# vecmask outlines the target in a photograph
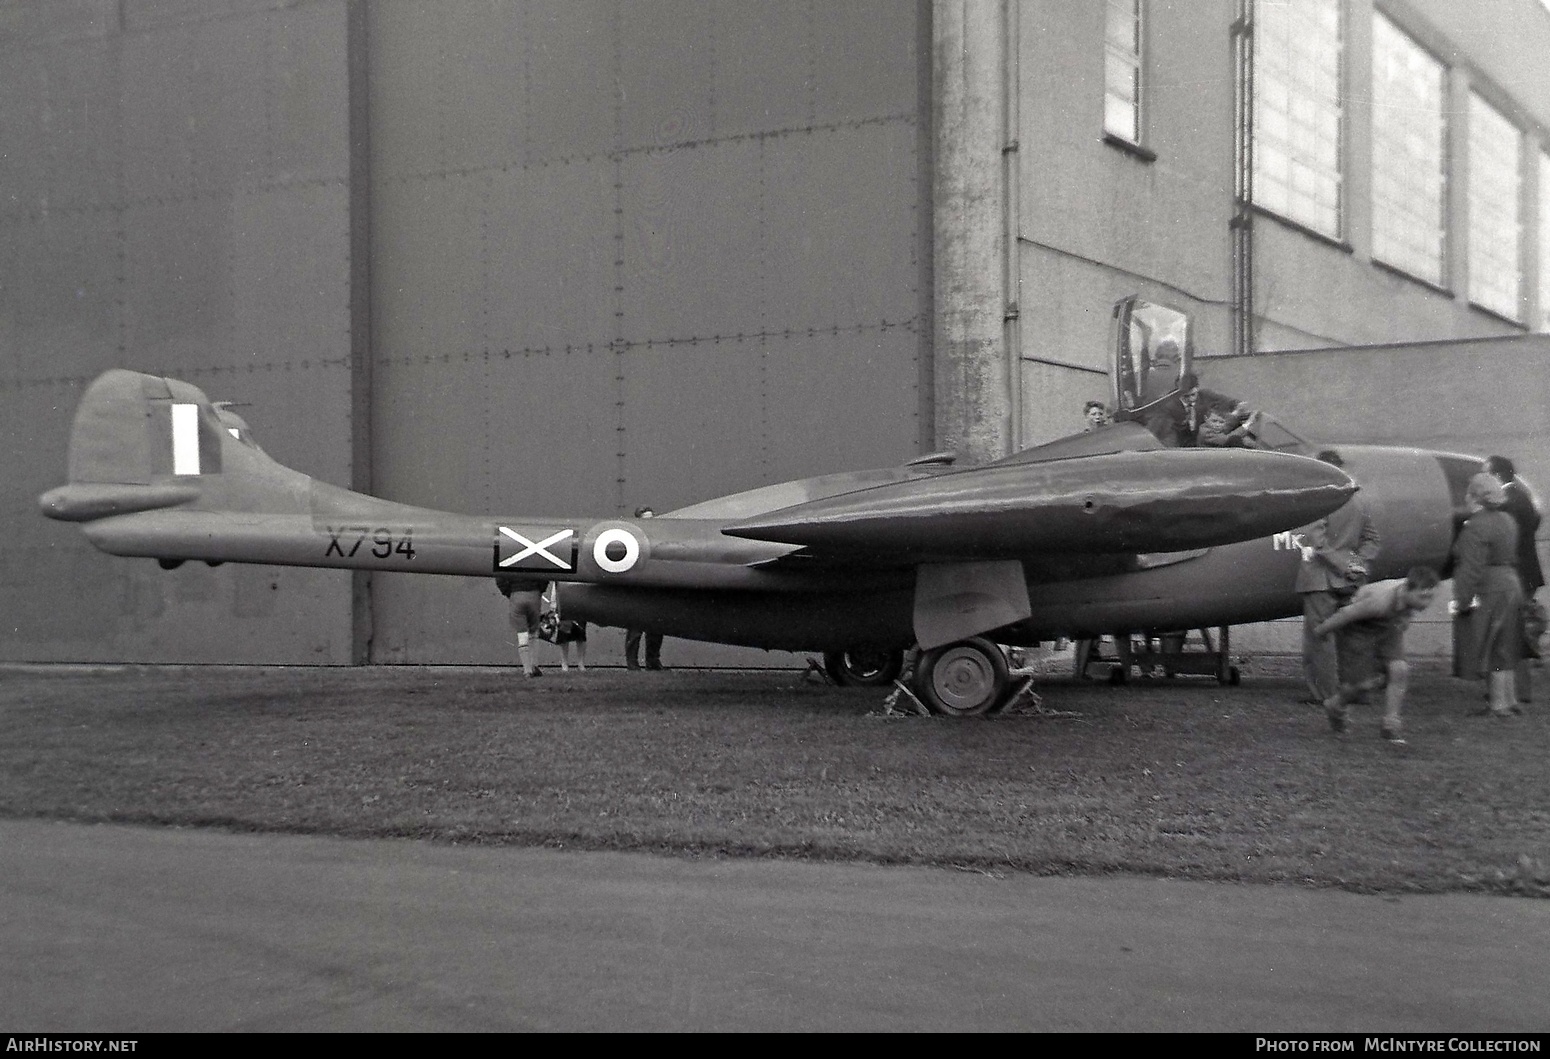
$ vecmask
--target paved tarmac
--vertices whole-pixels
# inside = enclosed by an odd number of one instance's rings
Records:
[[[2,820],[0,845],[0,1032],[116,1032],[259,1030],[1174,1030],[1412,1032],[1543,1031],[1550,1027],[1550,900],[1462,895],[1387,897],[1305,889],[1126,878],[1048,878],[870,865],[658,856]]]

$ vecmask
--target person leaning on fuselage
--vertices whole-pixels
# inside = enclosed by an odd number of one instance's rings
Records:
[[[1519,532],[1511,516],[1501,509],[1505,499],[1503,487],[1493,475],[1482,471],[1469,481],[1465,498],[1470,514],[1454,543],[1454,596],[1458,614],[1470,614],[1477,663],[1465,674],[1488,673],[1489,713],[1501,718],[1522,712],[1517,702],[1515,669],[1521,656],[1521,617],[1523,589],[1516,566]]]
[[[1303,669],[1309,704],[1323,704],[1338,690],[1341,680],[1335,643],[1314,631],[1366,582],[1382,543],[1364,496],[1358,491],[1340,508],[1306,528],[1301,535],[1302,558],[1293,586],[1304,602]],[[1318,453],[1318,459],[1338,468],[1345,465],[1339,452],[1331,449]]]
[[[1408,685],[1409,667],[1405,658],[1404,635],[1412,619],[1432,603],[1439,580],[1435,570],[1420,565],[1411,569],[1405,578],[1367,584],[1358,589],[1349,602],[1317,627],[1315,634],[1323,638],[1335,634],[1339,659],[1340,685],[1325,703],[1328,721],[1335,734],[1344,734],[1348,725],[1348,706],[1370,690],[1385,689],[1385,709],[1379,733],[1391,743],[1405,744],[1402,729],[1402,709]]]

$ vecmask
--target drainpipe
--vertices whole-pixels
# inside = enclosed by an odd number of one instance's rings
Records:
[[[1232,288],[1230,299],[1232,331],[1232,352],[1238,356],[1254,352],[1254,299],[1253,196],[1254,152],[1253,128],[1254,110],[1254,0],[1237,0],[1236,17],[1230,28],[1234,68],[1234,194],[1230,229]]]
[[[1014,453],[1023,447],[1022,337],[1020,319],[1021,287],[1020,247],[1020,17],[1021,0],[1003,0],[1003,29],[1005,82],[1003,88],[1004,126],[1002,140],[1003,171],[1004,263],[1003,291],[1005,295],[1004,326],[1005,351],[1008,364],[1008,445]]]
[[[934,173],[933,213],[935,425],[937,446],[956,450],[962,459],[982,462],[1011,452],[1012,377],[1008,340],[1006,174],[1008,155],[1003,36],[1007,26],[1005,0],[933,0]]]

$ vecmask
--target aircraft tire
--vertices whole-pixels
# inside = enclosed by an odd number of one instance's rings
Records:
[[[924,653],[916,668],[916,682],[923,701],[932,712],[949,717],[982,716],[1005,704],[1010,683],[1006,660],[999,647],[987,640],[976,637],[938,647]]]
[[[849,650],[825,652],[823,657],[826,674],[838,684],[844,686],[890,686],[902,669],[903,651],[874,648],[858,648]]]

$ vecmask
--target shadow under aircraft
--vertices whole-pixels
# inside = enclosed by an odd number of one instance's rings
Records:
[[[158,558],[166,568],[191,560],[523,579],[560,584],[566,618],[721,643],[825,653],[828,671],[846,683],[890,683],[913,646],[912,687],[931,710],[954,716],[997,710],[1013,693],[1003,646],[1137,630],[1182,630],[1273,619],[1302,613],[1292,586],[1301,551],[1294,531],[1336,509],[1361,487],[1384,540],[1374,577],[1396,577],[1415,564],[1445,565],[1474,457],[1407,448],[1343,445],[1344,470],[1313,458],[1317,449],[1263,416],[1252,448],[1166,446],[1147,425],[1192,375],[1189,316],[1133,297],[1115,308],[1112,386],[1117,423],[973,467],[938,453],[892,468],[828,475],[758,488],[642,519],[579,516],[455,514],[396,503],[328,485],[266,456],[242,419],[189,383],[119,368],[90,383],[76,412],[69,448],[69,481],[39,498],[44,515],[79,524],[94,546],[116,556]]]

